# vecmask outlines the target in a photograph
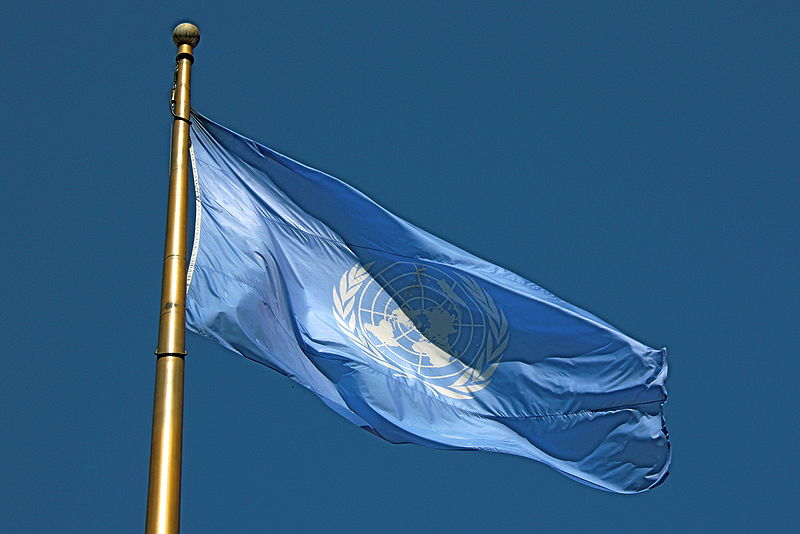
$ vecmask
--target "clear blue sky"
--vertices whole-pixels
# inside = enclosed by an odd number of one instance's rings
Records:
[[[167,181],[170,117],[167,104],[175,55],[169,32],[182,19],[194,21],[203,31],[194,69],[193,104],[211,118],[354,185],[397,214],[586,308],[651,346],[670,348],[668,420],[674,451],[672,476],[646,495],[618,496],[584,487],[540,464],[510,456],[390,445],[345,422],[292,381],[191,335],[187,360],[183,524],[186,533],[251,532],[331,533],[550,532],[642,533],[786,531],[795,521],[798,426],[794,406],[800,362],[798,328],[799,71],[797,2],[679,2],[656,6],[636,3],[348,2],[96,3],[19,2],[5,5],[1,61],[3,219],[3,337],[0,532],[139,532],[143,529]]]

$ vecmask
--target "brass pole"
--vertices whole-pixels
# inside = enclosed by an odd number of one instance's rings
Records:
[[[190,80],[193,48],[197,46],[200,37],[198,27],[184,22],[173,30],[173,40],[177,47],[175,82],[172,104],[173,121],[172,130],[170,176],[159,329],[152,432],[146,527],[146,534],[169,534],[179,533],[182,438],[185,321],[187,218],[189,171]]]

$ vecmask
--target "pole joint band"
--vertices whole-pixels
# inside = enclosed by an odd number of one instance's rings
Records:
[[[184,358],[187,354],[186,352],[181,353],[169,352],[159,352],[156,349],[155,354],[158,358],[169,356],[178,357]]]

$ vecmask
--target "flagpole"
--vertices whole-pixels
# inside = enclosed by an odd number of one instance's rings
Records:
[[[187,225],[188,213],[190,89],[192,54],[200,39],[199,30],[193,24],[182,23],[173,30],[173,40],[177,47],[175,82],[171,104],[173,117],[167,221],[163,271],[154,401],[146,526],[146,534],[179,533],[183,406],[183,387],[185,344],[185,316]]]

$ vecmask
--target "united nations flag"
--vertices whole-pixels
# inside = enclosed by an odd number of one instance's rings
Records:
[[[319,396],[323,402],[350,421],[391,442],[410,442],[437,448],[485,450],[519,455],[545,463],[588,485],[625,494],[651,489],[666,478],[671,454],[663,417],[667,352],[642,345],[593,315],[563,301],[538,286],[435,237],[388,212],[343,182],[292,160],[195,114],[192,121],[193,165],[200,208],[187,302],[187,326],[244,356],[284,373]]]

